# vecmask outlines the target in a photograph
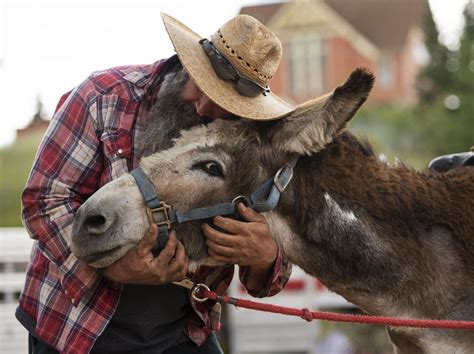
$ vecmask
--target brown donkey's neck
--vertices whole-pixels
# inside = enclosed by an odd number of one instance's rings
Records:
[[[468,168],[444,174],[422,172],[403,166],[390,166],[379,160],[368,144],[362,143],[347,132],[340,136],[323,151],[313,156],[302,157],[296,167],[294,180],[284,195],[278,211],[286,220],[294,233],[300,236],[294,244],[286,244],[286,251],[292,261],[309,273],[319,278],[331,289],[349,297],[355,303],[366,294],[391,294],[394,285],[407,286],[401,282],[408,281],[421,284],[429,280],[420,278],[432,271],[432,257],[444,257],[430,238],[438,228],[448,235],[442,242],[450,247],[451,252],[468,264],[466,271],[472,272],[472,261],[469,256],[474,250],[472,239],[474,234],[473,225],[474,168]],[[414,290],[407,302],[411,302],[412,307],[421,306],[424,301],[422,291],[418,293]],[[433,311],[446,309],[449,299]],[[454,271],[458,264],[453,261],[450,265]],[[434,274],[432,280],[436,282],[440,274]]]
[[[451,229],[470,250],[474,253],[474,178],[474,168],[469,167],[457,169],[444,174],[425,171],[420,172],[404,165],[390,166],[377,157],[368,143],[362,143],[349,133],[344,133],[324,150],[315,156],[302,158],[296,170],[296,192],[301,202],[299,215],[304,217],[305,211],[320,207],[315,199],[321,201],[326,193],[344,209],[359,212],[387,226],[387,230],[398,235],[422,229],[426,230],[436,225],[442,225]]]

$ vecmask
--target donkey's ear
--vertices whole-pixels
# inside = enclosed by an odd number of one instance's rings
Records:
[[[273,146],[279,149],[290,153],[305,154],[310,154],[315,153],[321,150],[339,134],[344,130],[347,124],[367,98],[373,86],[374,80],[373,74],[366,69],[360,68],[353,71],[345,83],[338,87],[331,93],[304,103],[298,106],[292,114],[278,122],[274,127],[272,134],[272,142]]]

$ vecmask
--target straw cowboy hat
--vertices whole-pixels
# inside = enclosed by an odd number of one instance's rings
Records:
[[[209,40],[205,39],[174,18],[162,12],[162,17],[166,29],[181,62],[197,87],[215,103],[229,112],[240,117],[257,120],[269,120],[281,118],[294,111],[294,107],[271,92],[268,83],[275,73],[282,57],[282,48],[280,40],[267,28],[253,17],[246,15],[239,15],[230,20],[214,33]],[[224,65],[224,69],[238,72],[235,77],[223,79],[220,70],[216,70],[215,56],[225,57],[232,67]],[[249,97],[247,88],[256,91],[253,96]],[[219,64],[217,69],[222,68]]]

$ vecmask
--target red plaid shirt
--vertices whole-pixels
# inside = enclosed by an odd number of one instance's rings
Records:
[[[62,97],[38,151],[28,182],[22,196],[24,224],[32,238],[36,240],[27,272],[25,285],[20,298],[19,311],[31,318],[35,322],[34,335],[42,341],[62,352],[73,353],[85,353],[90,351],[96,339],[102,332],[112,316],[118,303],[121,290],[120,284],[113,284],[98,275],[95,269],[77,260],[70,250],[69,244],[74,213],[85,200],[103,185],[137,166],[138,162],[134,152],[141,133],[141,123],[151,107],[164,75],[178,62],[176,56],[148,65],[119,67],[94,73],[78,87]],[[195,313],[187,323],[186,332],[195,343],[202,344],[213,330],[219,330],[220,304],[208,302],[204,303],[192,303]],[[254,296],[260,297],[272,295],[280,291],[290,276],[291,268],[279,252],[273,273],[264,290]],[[212,269],[200,269],[200,278],[208,281],[214,291],[225,294],[235,270],[231,267]],[[244,267],[240,272],[240,279],[244,280],[246,272]]]

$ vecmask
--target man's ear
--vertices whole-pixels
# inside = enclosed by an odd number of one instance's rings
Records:
[[[274,126],[274,130],[271,135],[272,145],[276,148],[291,153],[310,155],[321,150],[339,134],[343,131],[348,123],[367,98],[373,86],[374,80],[373,74],[366,69],[359,68],[353,71],[345,83],[338,87],[331,93],[306,102],[298,106],[294,112]]]

